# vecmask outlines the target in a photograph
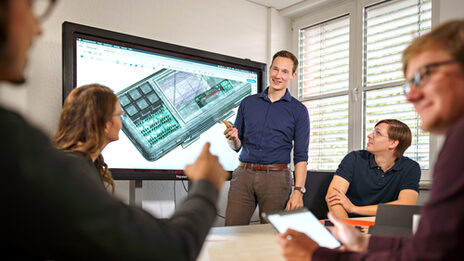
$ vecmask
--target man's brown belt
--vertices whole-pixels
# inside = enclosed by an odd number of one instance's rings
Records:
[[[274,164],[264,165],[258,164],[246,163],[240,162],[240,166],[247,169],[250,169],[258,171],[280,171],[284,170],[288,168],[288,164]]]

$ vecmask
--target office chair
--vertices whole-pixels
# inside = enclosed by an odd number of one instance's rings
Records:
[[[308,208],[318,219],[326,219],[327,217],[328,207],[325,200],[326,193],[335,172],[308,171],[305,186],[306,190],[307,190],[303,197],[303,202],[304,206]]]
[[[421,213],[421,206],[417,205],[401,205],[383,204],[379,204],[376,215],[375,225],[369,227],[368,234],[381,235],[404,236],[411,236],[413,235],[412,231],[413,215]]]

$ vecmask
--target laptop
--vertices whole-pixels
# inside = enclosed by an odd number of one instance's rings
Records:
[[[383,204],[379,204],[378,206],[376,218],[374,226],[370,226],[368,233],[375,235],[407,236],[413,236],[412,230],[413,216],[415,214],[420,214],[421,206],[415,205],[399,205]]]

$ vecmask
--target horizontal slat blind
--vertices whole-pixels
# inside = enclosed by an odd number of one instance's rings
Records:
[[[343,16],[343,17],[306,28],[300,30],[300,55],[299,59],[301,64],[299,72],[299,99],[321,94],[325,94],[348,89],[349,69],[349,16]]]
[[[402,0],[400,1],[392,1],[366,8],[365,11],[365,71],[365,86],[403,79],[401,59],[402,52],[410,43],[412,39],[429,31],[431,27],[431,0]]]
[[[335,170],[340,162],[347,153],[348,143],[348,95],[342,95],[342,96],[320,99],[304,102],[307,108],[311,119],[311,135],[309,149],[309,165],[310,169],[319,170]]]
[[[311,133],[309,149],[309,169],[318,170],[335,170],[343,157],[347,154],[348,146],[348,95],[340,95],[340,91],[348,93],[349,83],[349,16],[344,16],[315,25],[300,30],[300,54],[299,58],[301,64],[299,72],[299,98],[304,99],[325,95],[325,97],[304,102],[308,109],[311,122]]]

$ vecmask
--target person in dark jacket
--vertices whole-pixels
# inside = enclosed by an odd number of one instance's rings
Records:
[[[2,150],[0,157],[1,172],[0,195],[3,200],[2,209],[0,213],[0,251],[2,258],[16,260],[32,259],[37,260],[195,260],[209,230],[215,219],[218,193],[227,175],[215,156],[211,155],[207,143],[195,162],[185,168],[185,173],[194,184],[183,204],[178,207],[172,217],[167,220],[157,219],[141,209],[128,206],[109,194],[99,182],[98,177],[88,163],[78,157],[70,157],[53,147],[50,141],[43,133],[32,126],[16,113],[0,108],[0,142]],[[0,82],[18,84],[25,82],[24,69],[27,64],[27,53],[35,37],[41,34],[40,20],[47,14],[50,8],[38,9],[33,5],[47,3],[51,6],[56,1],[12,0],[0,0]],[[35,10],[45,10],[45,13],[37,14]]]

